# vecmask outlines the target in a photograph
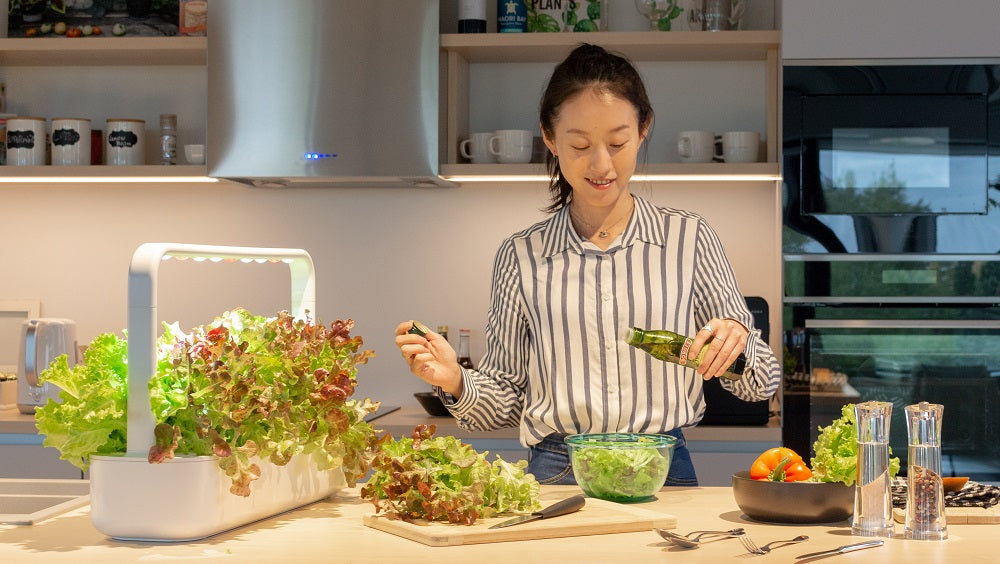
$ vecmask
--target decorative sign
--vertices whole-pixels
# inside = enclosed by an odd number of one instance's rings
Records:
[[[590,32],[602,30],[602,8],[603,0],[524,0],[527,4],[528,19],[527,24],[527,32]]]

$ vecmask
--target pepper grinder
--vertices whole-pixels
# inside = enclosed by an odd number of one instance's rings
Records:
[[[929,540],[943,540],[947,538],[943,485],[941,474],[941,432],[943,405],[922,402],[905,407],[908,438],[908,491],[904,534],[906,539]]]
[[[858,445],[855,504],[852,526],[852,535],[891,538],[893,533],[891,490],[889,471],[889,429],[892,404],[888,402],[870,401],[855,405]]]

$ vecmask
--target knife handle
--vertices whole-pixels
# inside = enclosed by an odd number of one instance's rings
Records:
[[[534,513],[542,518],[547,518],[554,517],[571,513],[580,509],[585,505],[585,495],[580,494],[553,504],[539,511]]]
[[[884,544],[884,540],[875,540],[841,547],[840,551],[844,553],[867,548],[875,547],[876,546],[880,546]]]

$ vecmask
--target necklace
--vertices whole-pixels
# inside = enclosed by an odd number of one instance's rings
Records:
[[[597,234],[600,239],[605,239],[609,237],[611,231],[626,218],[629,217],[634,209],[634,199],[632,199],[632,205],[627,212],[620,217],[616,222],[605,229],[600,229],[599,227],[585,221],[577,215],[573,213],[572,206],[570,209],[570,213],[571,217],[591,229],[597,231]]]

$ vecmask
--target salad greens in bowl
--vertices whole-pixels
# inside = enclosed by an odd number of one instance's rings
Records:
[[[605,433],[570,435],[565,439],[576,481],[588,496],[611,501],[628,503],[650,499],[664,484],[667,477],[677,439],[669,435],[655,434]]]

